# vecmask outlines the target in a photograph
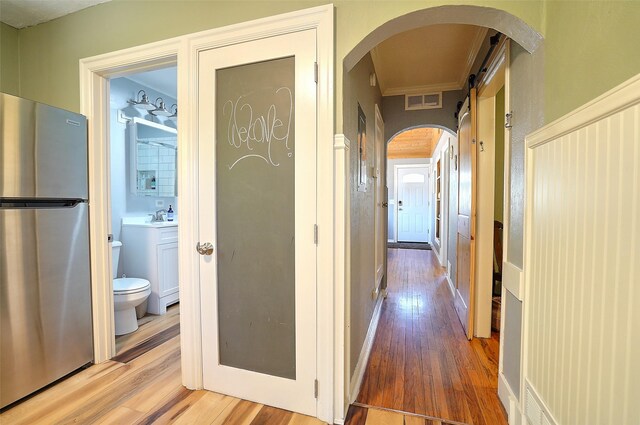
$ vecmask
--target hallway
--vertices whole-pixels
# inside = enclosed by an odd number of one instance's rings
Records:
[[[471,343],[466,340],[461,325],[453,307],[452,296],[443,270],[439,265],[434,252],[402,249],[388,249],[388,297],[383,303],[381,316],[371,354],[356,403],[413,413],[475,425],[490,425],[507,424],[506,415],[497,397],[497,378],[499,337],[495,332],[491,339],[474,339]]]

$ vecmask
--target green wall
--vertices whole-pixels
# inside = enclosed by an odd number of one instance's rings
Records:
[[[17,31],[5,24],[1,24],[1,89],[30,98],[75,111],[79,111],[78,61],[82,58],[176,36],[327,3],[314,0],[286,1],[145,1],[115,0],[49,22]],[[640,57],[637,53],[637,42],[640,38],[640,1],[486,1],[464,1],[468,4],[500,8],[522,19],[545,36],[545,114],[548,121],[559,117],[640,72]],[[375,2],[336,0],[336,116],[338,129],[342,129],[342,58],[370,32],[391,19],[416,10],[457,2],[445,0],[401,1],[379,1]],[[15,63],[19,53],[19,64]]]
[[[296,1],[222,1],[218,0],[200,1],[147,1],[113,0],[49,22],[20,30],[20,83],[22,96],[79,112],[79,98],[78,61],[83,58],[185,34],[328,3],[327,1],[306,0]],[[336,113],[337,129],[342,129],[342,61],[345,55],[370,32],[391,19],[413,11],[446,4],[455,4],[460,2],[447,0],[397,1],[387,0],[375,1],[335,0],[336,27]],[[538,1],[495,1],[484,0],[464,2],[473,5],[488,6],[506,10],[523,20],[539,31],[542,27],[542,3]]]
[[[0,91],[6,93],[17,95],[19,94],[19,33],[17,29],[0,22]]]
[[[353,375],[371,320],[376,302],[371,295],[375,282],[375,235],[372,230],[375,226],[374,214],[375,208],[374,196],[375,190],[375,182],[370,171],[373,165],[375,142],[375,104],[381,105],[381,95],[379,86],[371,87],[369,83],[369,76],[374,70],[373,61],[368,53],[345,77],[346,81],[344,97],[345,117],[345,135],[350,141],[349,159],[350,163],[349,189],[350,197],[350,236],[351,240],[350,275],[350,341],[351,347],[349,376]],[[358,167],[359,155],[357,131],[358,123],[358,105],[360,105],[366,117],[366,165],[367,183],[366,191],[358,191]]]
[[[640,1],[560,1],[550,0],[545,3],[546,9],[545,42],[545,114],[548,123],[591,100],[640,72]]]

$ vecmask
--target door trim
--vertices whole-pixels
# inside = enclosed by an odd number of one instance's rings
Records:
[[[334,223],[333,165],[334,93],[333,73],[334,65],[334,50],[333,5],[327,5],[242,23],[192,35],[186,39],[187,53],[185,71],[188,84],[187,97],[182,103],[187,107],[180,107],[188,131],[183,132],[184,138],[189,140],[190,149],[183,159],[191,164],[197,164],[197,109],[198,93],[197,78],[199,53],[204,50],[315,28],[317,35],[318,82],[317,87],[317,173],[317,197],[325,201],[318,203],[317,216],[318,225],[317,282],[317,377],[319,384],[317,411],[318,418],[327,422],[333,421],[333,383],[334,317],[333,313],[334,299],[334,283],[333,279],[334,257],[333,227]],[[181,198],[187,197],[193,206],[197,205],[199,169],[192,166],[191,173],[179,173],[183,183],[189,182],[189,188],[180,186]],[[198,241],[198,232],[193,232],[181,245],[180,258],[194,258],[196,265],[199,261],[193,247]],[[190,276],[194,279],[187,280],[197,287],[198,296],[200,292],[198,273],[196,269]],[[190,220],[197,224],[197,208],[191,208]],[[193,337],[201,355],[201,335]],[[197,324],[194,329],[201,330],[200,316],[198,308]],[[202,385],[202,367],[200,366],[200,385]]]
[[[313,28],[317,30],[318,84],[318,174],[318,198],[325,200],[318,205],[319,243],[318,247],[317,340],[317,372],[319,383],[317,417],[326,422],[333,422],[334,364],[334,284],[341,288],[345,282],[333,282],[334,260],[334,184],[333,161],[334,103],[334,9],[332,4],[222,27],[121,50],[80,60],[80,111],[89,119],[89,164],[90,232],[94,345],[94,363],[102,363],[115,354],[113,335],[113,296],[111,288],[111,248],[105,237],[110,233],[109,194],[109,114],[108,79],[176,63],[178,68],[178,102],[180,106],[178,145],[178,186],[180,194],[178,208],[183,219],[179,231],[179,264],[181,303],[181,355],[183,385],[191,389],[202,388],[202,365],[199,272],[199,259],[193,248],[198,240],[197,215],[198,169],[191,164],[197,164],[198,150],[194,128],[197,94],[196,76],[198,51],[220,46]]]
[[[102,363],[115,355],[113,297],[112,284],[111,247],[106,236],[111,233],[109,147],[109,78],[125,75],[177,63],[181,48],[179,40],[174,38],[158,42],[80,60],[80,112],[88,118],[88,131],[89,211],[89,224],[91,275],[94,363]]]
[[[427,175],[430,180],[431,164],[429,163],[421,163],[419,164],[395,164],[394,167],[394,235],[394,242],[398,242],[398,204],[397,200],[398,194],[398,170],[402,168],[427,168]],[[427,186],[428,196],[431,196],[430,189],[430,181],[428,181]],[[432,236],[429,229],[428,241],[432,244]],[[429,214],[431,213],[431,206],[429,203],[428,208],[428,220],[430,220]],[[430,229],[432,227],[427,227]]]

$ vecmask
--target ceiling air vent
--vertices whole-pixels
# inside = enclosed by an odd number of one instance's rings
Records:
[[[437,109],[442,108],[442,92],[433,93],[409,94],[405,95],[405,110]]]

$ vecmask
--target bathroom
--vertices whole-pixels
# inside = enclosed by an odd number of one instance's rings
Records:
[[[177,74],[175,66],[135,74],[110,80],[110,162],[112,249],[116,350],[117,355],[177,324],[179,320],[178,264],[177,249],[178,245],[177,176]]]

